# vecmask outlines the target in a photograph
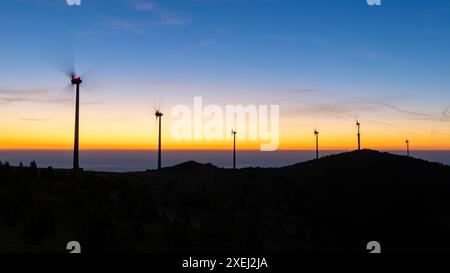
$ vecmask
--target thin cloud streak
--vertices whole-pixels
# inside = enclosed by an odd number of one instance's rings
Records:
[[[216,27],[215,29],[214,27],[214,31],[222,36],[226,37],[227,38],[231,37],[225,32],[225,31],[220,28]]]
[[[149,1],[139,0],[128,0],[128,2],[135,10],[142,11],[149,11],[154,9],[155,7],[154,3]]]
[[[378,104],[387,108],[393,110],[397,112],[402,113],[413,116],[421,117],[426,118],[435,117],[435,115],[431,114],[425,113],[409,110],[404,109],[392,104],[383,102],[379,102]]]
[[[14,95],[21,94],[21,95],[25,94],[32,95],[44,94],[48,93],[48,91],[44,89],[39,89],[21,90],[4,89],[0,89],[0,94],[5,95]]]
[[[31,122],[44,122],[49,121],[52,119],[47,119],[31,118],[19,118],[19,120]]]
[[[0,92],[0,105],[19,103],[39,103],[62,104],[73,104],[74,99],[72,96],[68,97],[56,97],[51,95],[49,91],[41,89],[21,90],[10,90],[2,89]],[[83,105],[97,105],[101,103],[97,101],[85,101],[80,103]]]
[[[295,88],[297,89],[288,89],[287,91],[291,93],[301,94],[308,93],[313,93],[317,91],[314,89],[304,88],[306,89],[299,88]]]
[[[450,106],[445,109],[442,113],[429,113],[405,109],[390,102],[368,99],[352,99],[329,103],[318,103],[288,99],[278,100],[280,102],[294,103],[293,108],[295,109],[286,112],[290,114],[305,114],[329,116],[336,118],[343,118],[354,117],[361,113],[377,113],[389,110],[402,115],[399,117],[408,120],[415,120],[420,121],[424,120],[445,122],[450,121],[448,113],[450,109]]]
[[[131,8],[140,12],[147,12],[155,14],[159,18],[157,22],[152,25],[165,25],[169,26],[178,25],[183,25],[189,21],[182,15],[178,13],[170,11],[165,10],[159,7],[151,1],[137,0],[129,0],[127,1]],[[137,27],[134,25],[133,29]]]

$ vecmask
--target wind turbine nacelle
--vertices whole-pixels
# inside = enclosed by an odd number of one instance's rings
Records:
[[[74,85],[78,85],[82,83],[82,81],[80,77],[72,77],[71,83]]]

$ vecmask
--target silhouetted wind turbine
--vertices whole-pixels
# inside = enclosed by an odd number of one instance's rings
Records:
[[[360,122],[358,121],[357,120],[356,124],[358,132],[357,131],[358,145],[358,150],[361,150],[361,146],[360,137],[361,136],[360,133]]]
[[[231,133],[233,136],[233,168],[235,171],[236,167],[236,136],[237,132],[234,130],[233,129]]]
[[[71,84],[76,86],[76,96],[75,117],[75,128],[74,145],[74,149],[73,168],[74,172],[78,172],[79,170],[79,118],[80,90],[80,85],[82,82],[81,77],[75,75],[75,73],[72,73],[71,78]]]
[[[92,84],[92,79],[88,76],[92,71],[92,66],[91,66],[81,74],[76,73],[74,52],[69,53],[71,54],[61,57],[63,58],[58,58],[58,63],[54,68],[58,71],[63,74],[70,79],[70,84],[63,89],[73,91],[73,86],[77,87],[76,88],[75,101],[75,125],[74,140],[73,163],[73,169],[76,174],[80,170],[79,157],[79,139],[80,125],[79,127],[80,119],[80,85],[83,83],[82,78],[85,80],[89,77],[88,82]],[[86,91],[86,85],[84,82],[83,87]]]
[[[158,148],[158,170],[162,169],[161,168],[161,137],[162,121],[162,117],[163,115],[158,109],[155,114],[157,120],[158,118],[159,120],[159,125]]]
[[[410,157],[410,153],[409,144],[410,142],[407,138],[406,140],[406,145],[407,157]]]
[[[317,128],[314,132],[316,143],[316,159],[319,159],[319,143],[318,145],[319,139],[319,131],[318,133]]]

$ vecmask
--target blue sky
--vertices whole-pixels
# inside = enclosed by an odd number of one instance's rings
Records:
[[[209,102],[262,103],[276,102],[281,104],[286,120],[300,113],[308,124],[326,123],[335,118],[361,117],[379,124],[394,122],[398,127],[405,119],[417,131],[440,132],[443,142],[450,140],[449,119],[445,111],[450,104],[450,2],[445,0],[425,1],[416,0],[406,1],[383,0],[381,7],[368,6],[365,0],[177,0],[82,0],[82,7],[69,7],[64,0],[18,0],[3,1],[0,11],[0,32],[3,38],[0,44],[0,90],[27,90],[39,87],[56,90],[66,84],[66,79],[53,70],[74,52],[80,71],[93,66],[97,92],[86,95],[88,101],[106,103],[128,100],[129,93],[150,101],[153,93],[163,94],[166,105],[191,101],[194,95],[202,95]]]
[[[438,94],[445,95],[450,82],[449,77],[450,2],[446,1],[383,1],[381,7],[369,7],[364,0],[337,1],[333,0],[305,1],[269,0],[208,0],[156,1],[132,0],[84,0],[81,8],[68,7],[64,0],[19,0],[2,3],[0,29],[5,38],[0,46],[2,59],[7,65],[2,66],[2,72],[23,69],[19,64],[45,60],[46,55],[73,43],[80,59],[110,66],[129,65],[136,74],[151,72],[155,78],[173,81],[174,76],[180,79],[202,78],[202,81],[213,82],[225,81],[248,85],[301,86],[305,88],[321,87],[339,89],[365,88],[367,93],[381,85],[380,78],[390,87],[420,94],[423,88],[436,87]],[[131,73],[120,72],[121,77],[133,79]]]

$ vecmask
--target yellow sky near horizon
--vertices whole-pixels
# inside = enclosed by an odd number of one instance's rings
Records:
[[[157,149],[157,128],[155,118],[150,108],[138,104],[135,108],[118,104],[112,105],[99,104],[82,106],[80,130],[80,149],[88,150],[103,149],[126,150]],[[68,104],[58,105],[49,104],[42,108],[21,106],[22,114],[18,116],[17,109],[11,106],[6,106],[1,109],[1,118],[0,149],[73,149],[73,127],[74,121],[72,105]],[[361,117],[362,129],[362,144],[363,148],[383,150],[402,150],[405,146],[405,139],[409,138],[411,142],[411,149],[426,150],[450,150],[450,128],[437,121],[418,121],[390,120],[390,124],[378,122],[374,122],[369,118]],[[353,118],[314,118],[286,114],[281,107],[279,150],[304,150],[315,149],[313,132],[316,124],[320,133],[320,148],[332,150],[352,150],[356,148],[356,130]],[[209,141],[205,140],[175,141],[171,135],[171,128],[175,119],[171,117],[169,111],[163,118],[163,149],[208,150],[227,149],[231,148],[232,143],[230,139]],[[238,140],[238,149],[258,150],[262,141]],[[26,119],[27,116],[37,117],[34,119]],[[404,126],[395,126],[400,123]]]

